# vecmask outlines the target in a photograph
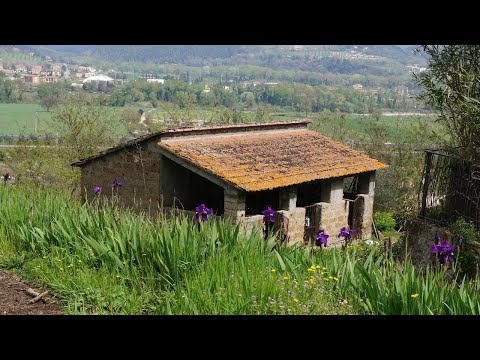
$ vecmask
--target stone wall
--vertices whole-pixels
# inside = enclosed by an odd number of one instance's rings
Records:
[[[356,235],[355,233],[357,239],[366,240],[370,239],[372,234],[373,210],[373,203],[374,201],[373,196],[366,195],[359,195],[355,201],[352,223],[352,228],[356,230]]]
[[[300,244],[303,245],[304,238],[305,216],[305,208],[301,207],[298,207],[291,211],[285,211],[285,215],[289,218],[288,231],[288,245]]]
[[[245,219],[245,193],[238,191],[228,189],[224,189],[224,218],[229,217],[233,221],[231,222],[235,224]]]
[[[118,197],[120,204],[127,206],[131,206],[142,209],[157,209],[160,198],[160,154],[156,153],[152,148],[152,144],[155,145],[155,139],[143,143],[111,153],[83,165],[81,169],[81,177],[82,197],[89,199],[94,198],[93,187],[95,185],[102,187],[101,195],[110,198],[114,192],[112,190],[113,179],[118,178],[122,184],[118,191]]]
[[[328,246],[338,246],[343,240],[337,238],[341,228],[344,227],[348,227],[348,221],[349,207],[353,203],[349,201],[343,200],[342,202],[333,204],[323,202],[315,204],[319,207],[317,209],[318,225],[318,229],[324,229],[329,236],[328,242]]]
[[[244,218],[243,222],[244,228],[247,233],[250,233],[253,229],[257,229],[262,236],[263,232],[263,215],[255,215],[251,216],[248,216]]]

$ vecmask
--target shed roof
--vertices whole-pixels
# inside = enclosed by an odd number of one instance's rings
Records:
[[[360,152],[354,150],[314,131],[298,127],[290,129],[283,128],[251,132],[247,134],[241,132],[182,136],[171,137],[167,136],[159,138],[158,145],[193,165],[210,173],[235,187],[251,192],[288,186],[316,180],[347,176],[384,168],[388,166]]]

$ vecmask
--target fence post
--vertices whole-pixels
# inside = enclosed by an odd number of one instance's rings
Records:
[[[427,200],[428,190],[430,179],[429,180],[430,174],[430,169],[431,169],[433,153],[429,151],[426,151],[425,163],[424,178],[423,188],[422,199],[422,203],[420,215],[421,217],[425,217],[426,215]]]

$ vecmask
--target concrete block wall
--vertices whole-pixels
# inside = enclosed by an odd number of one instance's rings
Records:
[[[94,198],[93,187],[95,184],[102,188],[101,195],[110,198],[116,192],[112,192],[112,184],[114,179],[118,178],[122,184],[118,191],[118,199],[121,205],[136,207],[142,209],[156,209],[160,200],[160,154],[151,151],[148,147],[149,143],[155,140],[151,140],[137,146],[117,151],[95,160],[84,165],[81,169],[81,177],[82,197],[90,199]]]
[[[288,245],[303,244],[304,238],[305,214],[305,208],[301,207],[298,207],[293,210],[284,212],[289,221],[288,228]]]
[[[245,219],[245,193],[238,191],[227,189],[225,189],[224,196],[224,218],[230,217],[232,221],[235,224]]]
[[[319,219],[318,225],[319,229],[324,229],[328,235],[330,235],[327,246],[334,246],[339,244],[344,240],[337,239],[337,235],[338,235],[342,227],[348,227],[348,220],[349,208],[352,203],[348,201],[342,200],[344,201],[335,204],[322,202],[315,205],[319,206],[318,207],[317,212],[317,216]]]

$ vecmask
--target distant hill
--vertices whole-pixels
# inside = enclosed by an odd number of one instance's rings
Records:
[[[30,48],[43,55],[56,56],[73,56],[77,55],[84,56],[88,56],[101,61],[115,62],[119,61],[124,62],[161,63],[184,63],[196,58],[201,59],[219,59],[231,57],[243,51],[243,47],[239,45],[31,45]]]

